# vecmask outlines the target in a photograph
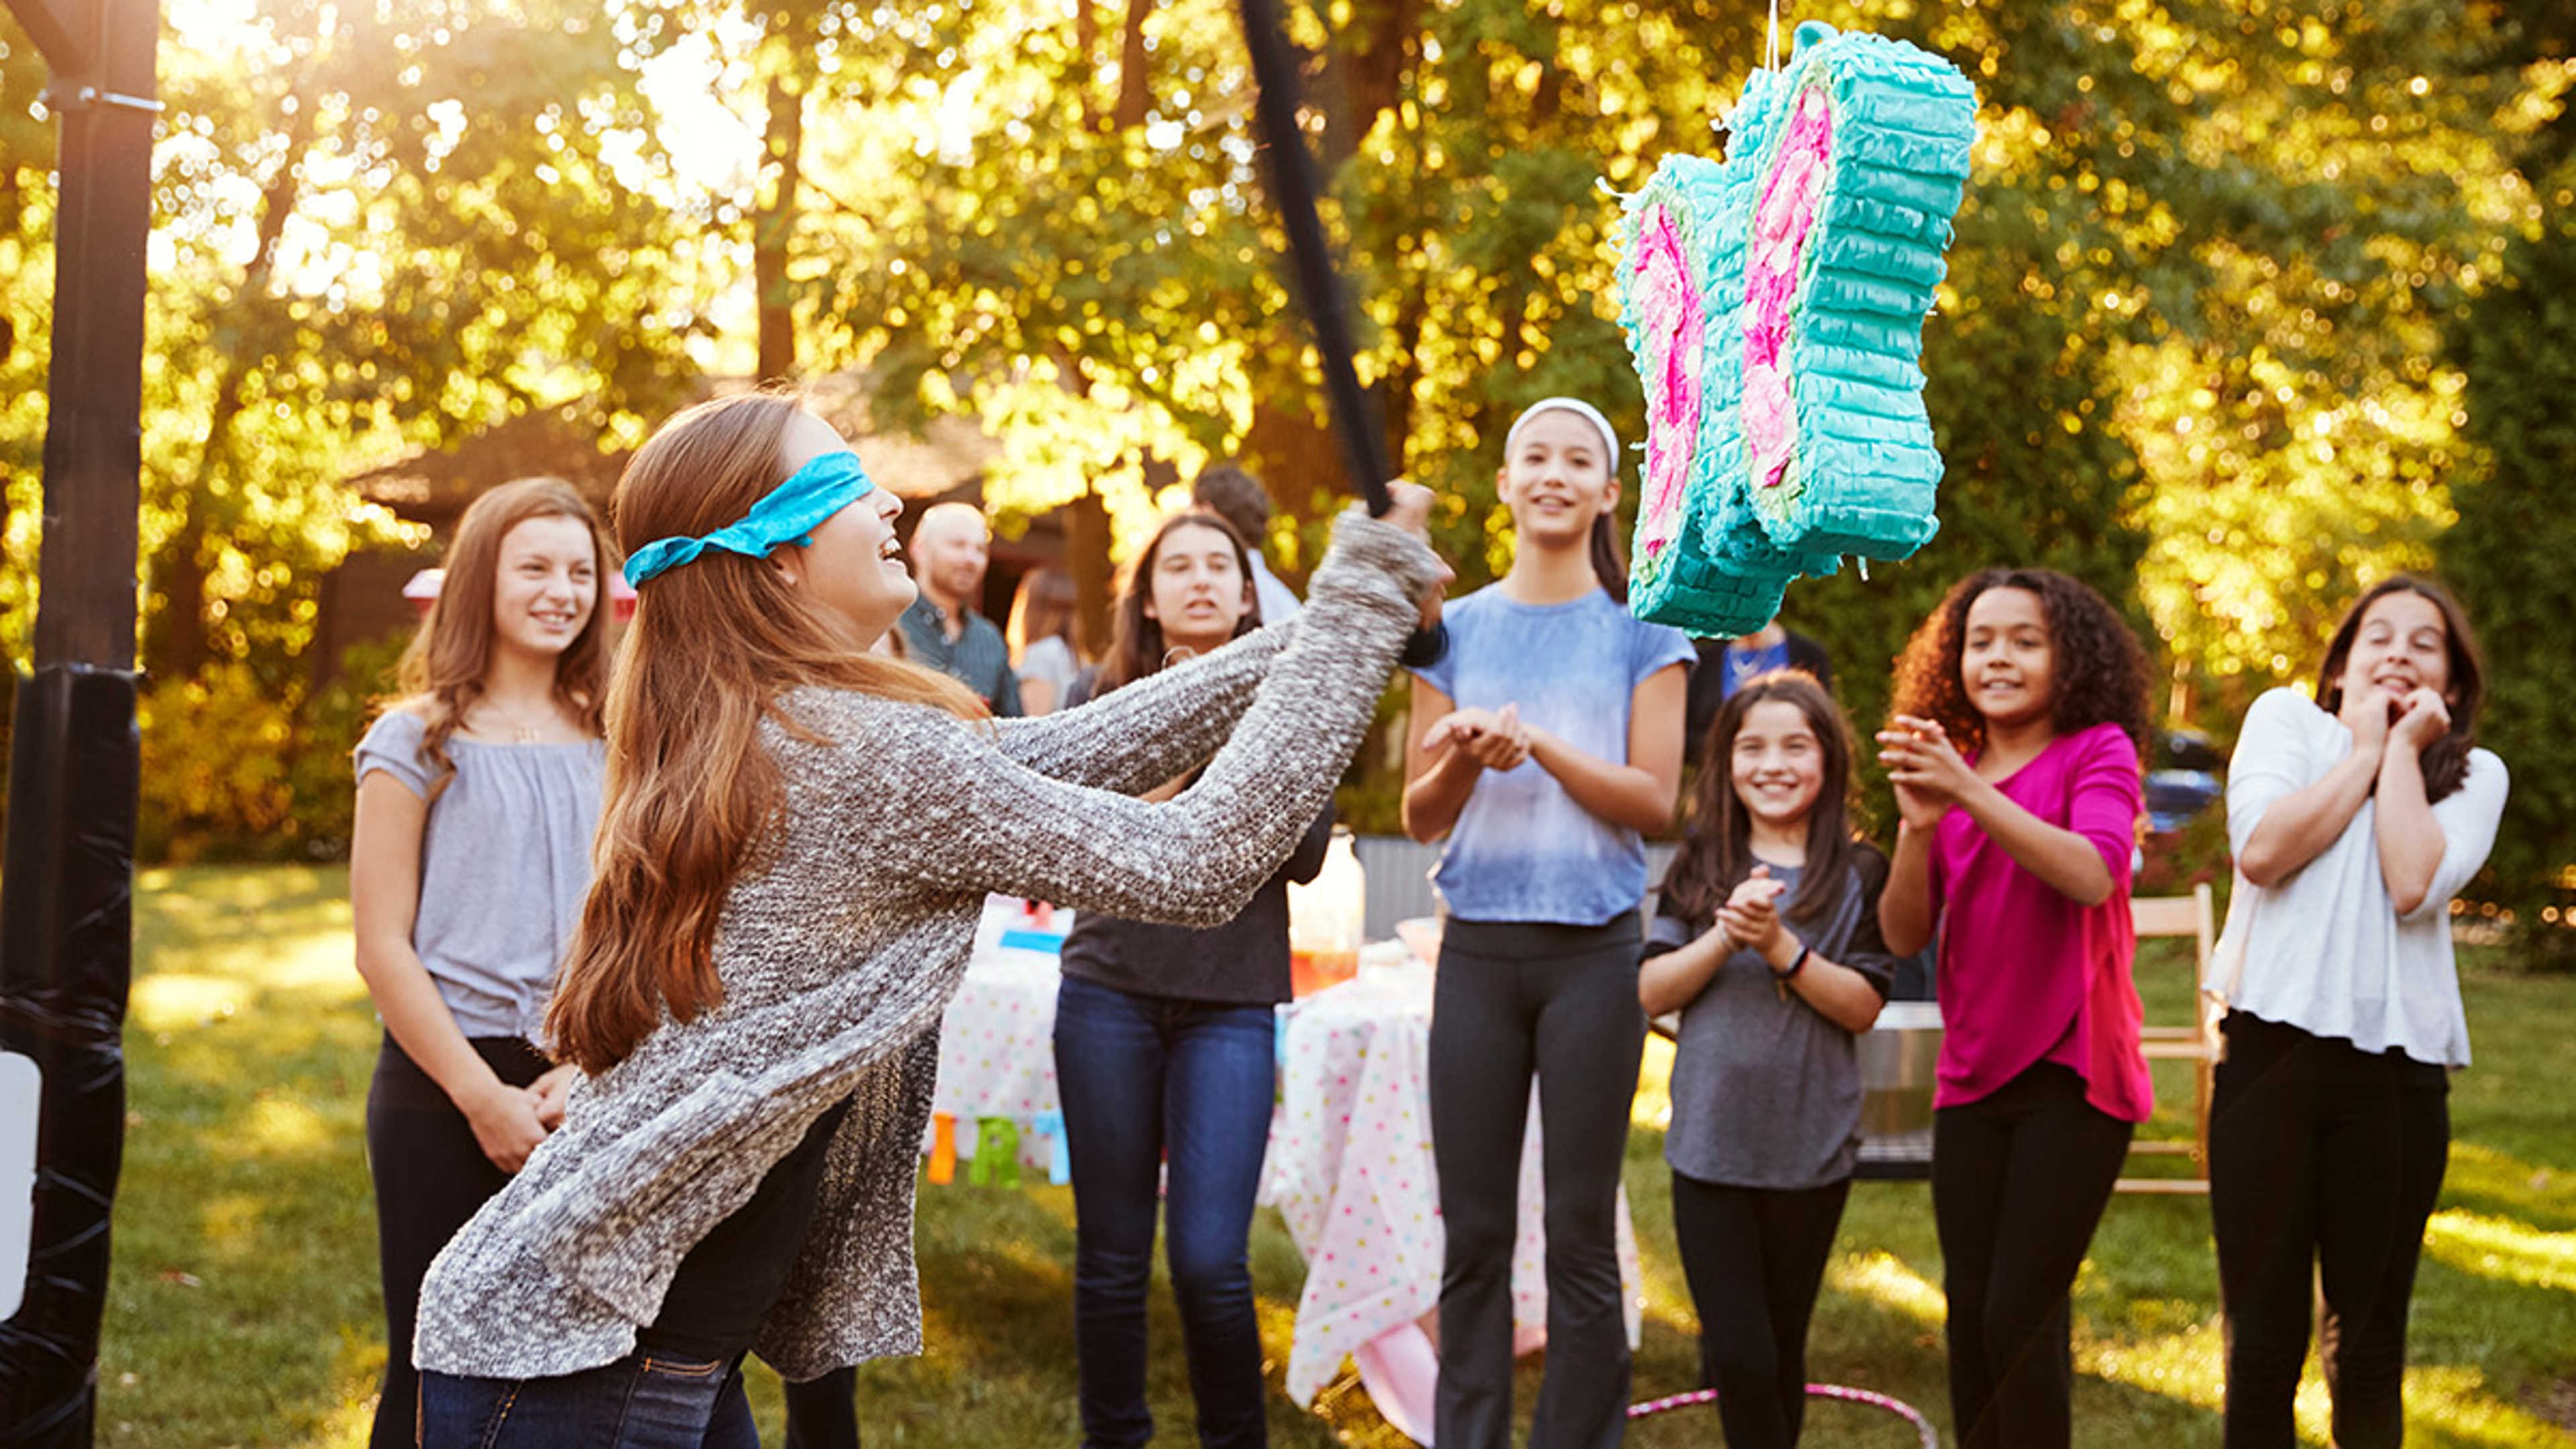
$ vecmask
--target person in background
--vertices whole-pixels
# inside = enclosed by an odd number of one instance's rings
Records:
[[[2451,935],[2452,898],[2480,870],[2494,841],[2509,786],[2504,762],[2474,743],[2484,672],[2465,614],[2438,585],[2402,575],[2373,586],[2346,613],[2324,656],[2314,701],[2291,687],[2267,691],[2250,706],[2227,777],[2227,819],[2238,879],[2206,987],[2228,1003],[2209,1128],[2211,1214],[2227,1331],[2224,1443],[2232,1449],[2286,1449],[2298,1440],[2293,1407],[2319,1292],[2333,1443],[2355,1449],[2398,1445],[2404,1433],[2403,1377],[2408,1310],[2423,1239],[2447,1167],[2449,1074],[2471,1062]]]
[[[1724,701],[1732,697],[1747,680],[1783,668],[1804,671],[1832,693],[1833,673],[1829,656],[1821,644],[1807,636],[1787,629],[1775,618],[1753,632],[1731,639],[1702,639],[1694,642],[1699,661],[1689,681],[1685,739],[1686,761],[1695,766],[1700,762],[1699,750]]]
[[[1531,1438],[1543,1446],[1616,1445],[1624,1431],[1630,1368],[1615,1238],[1617,1193],[1646,1024],[1636,991],[1646,867],[1641,833],[1670,824],[1677,798],[1688,639],[1677,630],[1636,620],[1624,606],[1626,577],[1613,534],[1619,490],[1617,438],[1597,408],[1574,398],[1536,402],[1511,425],[1496,486],[1513,519],[1514,555],[1508,575],[1451,607],[1447,656],[1415,671],[1402,812],[1407,834],[1421,842],[1448,836],[1434,880],[1448,911],[1438,962],[1429,1052],[1431,1127],[1445,1237],[1434,1436],[1445,1449],[1500,1449],[1513,1435],[1513,1307],[1510,1281],[1522,1155],[1534,1077],[1543,1124],[1548,1346]]]
[[[1862,1088],[1854,1036],[1872,1026],[1890,987],[1893,964],[1882,944],[1876,911],[1887,859],[1850,830],[1851,739],[1840,710],[1818,682],[1798,670],[1757,675],[1721,708],[1693,794],[1692,833],[1677,854],[1658,899],[1637,987],[1648,1014],[1680,1010],[1665,1153],[1672,1170],[1673,1229],[1700,1323],[1702,1386],[1714,1389],[1728,1449],[1782,1449],[1799,1441],[1805,1405],[1807,1329],[1859,1157]]]
[[[990,533],[982,513],[968,504],[938,503],[923,512],[907,549],[916,561],[919,596],[900,621],[914,659],[958,678],[998,717],[1015,717],[1023,713],[1017,678],[1012,669],[1009,647],[1000,629],[975,609],[988,570]]]
[[[1295,617],[1301,606],[1295,593],[1271,572],[1264,556],[1264,545],[1274,505],[1264,484],[1249,471],[1234,463],[1220,463],[1203,470],[1192,483],[1193,506],[1219,514],[1246,544],[1261,620],[1274,625]]]
[[[1022,712],[1028,716],[1043,716],[1068,702],[1069,693],[1084,668],[1074,641],[1077,609],[1076,591],[1072,578],[1058,567],[1042,566],[1025,573],[1016,589],[1005,632],[1018,682]]]
[[[1267,1442],[1261,1344],[1249,1263],[1249,1234],[1275,1096],[1276,1005],[1291,998],[1287,885],[1317,876],[1331,838],[1332,809],[1325,806],[1287,861],[1227,924],[1199,929],[1082,912],[1065,939],[1053,1039],[1076,1211],[1074,1309],[1084,1445],[1141,1446],[1154,1436],[1146,1395],[1147,1298],[1159,1206],[1201,1445],[1254,1449]],[[1115,638],[1097,679],[1103,696],[1258,628],[1245,543],[1212,511],[1174,514],[1136,558],[1117,604]],[[1180,776],[1146,798],[1177,793],[1192,777]]]
[[[612,556],[594,513],[566,482],[531,478],[495,487],[467,507],[446,557],[443,587],[398,666],[402,698],[376,720],[355,750],[356,802],[350,881],[357,965],[386,1028],[366,1105],[366,1150],[375,1191],[388,1354],[370,1441],[377,1448],[414,1443],[418,1384],[410,1352],[422,1282],[434,1256],[560,1122],[573,1068],[552,1066],[536,1045],[551,984],[587,886],[605,762],[602,724],[609,665],[598,601]]]

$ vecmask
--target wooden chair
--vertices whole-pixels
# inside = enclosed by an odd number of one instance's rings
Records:
[[[2208,997],[2198,991],[2198,982],[2205,980],[2217,935],[2211,886],[2203,881],[2187,896],[2135,897],[2131,903],[2134,931],[2141,940],[2163,937],[2193,938],[2194,1022],[2144,1025],[2141,1034],[2143,1052],[2148,1060],[2185,1060],[2194,1063],[2195,1131],[2190,1141],[2152,1140],[2134,1143],[2132,1155],[2188,1155],[2194,1171],[2187,1177],[2122,1177],[2115,1186],[2119,1192],[2205,1194],[2208,1189],[2208,1144],[2214,1067],[2220,1044],[2217,1015]]]

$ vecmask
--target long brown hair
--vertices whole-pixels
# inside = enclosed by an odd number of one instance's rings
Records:
[[[2475,747],[2475,718],[2483,700],[2483,670],[2480,652],[2464,611],[2439,584],[2421,577],[2399,574],[2374,586],[2356,599],[2332,636],[2320,672],[2317,701],[2329,714],[2339,714],[2342,703],[2341,678],[2367,608],[2380,599],[2398,592],[2414,593],[2431,603],[2442,616],[2449,677],[2446,695],[2451,723],[2445,735],[2423,750],[2420,760],[2428,801],[2439,801],[2458,789],[2466,776],[2469,752]]]
[[[1796,893],[1784,913],[1791,919],[1811,923],[1839,899],[1858,848],[1850,822],[1854,748],[1847,722],[1829,693],[1803,670],[1779,668],[1753,677],[1728,698],[1707,733],[1690,810],[1691,831],[1669,867],[1663,890],[1683,916],[1704,924],[1752,869],[1751,820],[1733,786],[1731,749],[1752,707],[1767,701],[1785,701],[1799,709],[1819,743],[1822,767],[1818,794],[1807,816],[1806,856]]]
[[[433,770],[432,791],[437,793],[454,771],[445,746],[484,692],[495,630],[494,606],[502,542],[517,525],[530,519],[560,517],[579,521],[591,535],[596,593],[588,619],[555,662],[554,695],[591,737],[602,734],[608,666],[604,639],[609,611],[608,572],[618,561],[596,514],[567,481],[552,477],[531,477],[500,484],[475,499],[464,512],[444,558],[440,591],[398,663],[396,684],[404,702],[425,720],[419,756]]]
[[[1164,520],[1147,545],[1128,565],[1114,609],[1112,643],[1092,689],[1093,698],[1161,670],[1168,651],[1161,622],[1145,613],[1152,596],[1152,579],[1162,547],[1170,535],[1186,525],[1207,528],[1219,533],[1231,544],[1246,592],[1245,608],[1235,627],[1234,638],[1250,632],[1262,625],[1245,540],[1223,516],[1211,509],[1194,507],[1173,513]]]
[[[1993,588],[2017,588],[2038,596],[2050,639],[2054,693],[2050,717],[2051,730],[2060,737],[2106,722],[2117,723],[2130,737],[2143,763],[2149,746],[2150,663],[2136,635],[2099,593],[2072,577],[2046,568],[1991,568],[1960,579],[1911,637],[1896,666],[1894,712],[1935,720],[1963,755],[1984,748],[1987,722],[1969,698],[1962,676],[1967,614],[1978,596]]]
[[[1053,566],[1039,566],[1024,575],[1015,591],[1004,632],[1013,664],[1020,664],[1029,647],[1049,637],[1061,640],[1079,656],[1081,652],[1076,637],[1078,594],[1073,578],[1064,570]]]
[[[764,560],[713,550],[646,583],[622,646],[607,711],[609,752],[593,879],[547,1016],[557,1055],[597,1074],[625,1058],[659,1023],[663,1009],[683,1023],[718,1004],[723,993],[712,955],[718,920],[732,882],[775,833],[784,793],[778,766],[759,743],[758,725],[768,717],[799,738],[816,738],[777,708],[780,694],[807,685],[859,691],[981,718],[985,709],[962,685],[942,674],[854,647],[848,632]],[[739,520],[784,477],[780,440],[802,403],[790,394],[763,391],[703,403],[678,414],[638,451],[619,482],[613,506],[620,540],[630,550],[661,537],[703,535]]]

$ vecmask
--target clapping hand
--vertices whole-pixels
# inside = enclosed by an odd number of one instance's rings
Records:
[[[1777,898],[1786,890],[1786,883],[1770,876],[1768,866],[1757,863],[1716,913],[1717,927],[1736,945],[1768,956],[1783,928],[1778,911]]]
[[[1436,756],[1454,747],[1484,769],[1507,770],[1515,768],[1528,758],[1530,743],[1527,727],[1520,721],[1516,703],[1506,703],[1500,710],[1489,711],[1473,707],[1460,707],[1433,723],[1423,736],[1422,747],[1426,755]]]
[[[1937,720],[1898,714],[1890,726],[1874,736],[1880,747],[1880,760],[1894,786],[1901,817],[1905,823],[1920,829],[1935,825],[1975,781],[1974,773],[1946,736],[1946,730]]]

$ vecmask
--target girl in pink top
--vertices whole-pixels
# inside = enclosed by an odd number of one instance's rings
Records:
[[[1933,1198],[1944,1263],[1953,1415],[1961,1445],[2039,1449],[2071,1443],[2068,1294],[2138,1123],[2151,1112],[2152,1091],[2139,1045],[2140,1009],[2131,975],[2130,870],[2141,803],[2139,747],[2145,735],[2149,677],[2145,652],[2115,611],[2088,587],[2050,570],[1991,569],[1959,582],[1914,636],[1898,665],[1895,720],[1877,736],[1902,816],[1897,847],[1878,910],[1888,950],[1903,956],[1940,933],[1938,989],[1946,1030],[1938,1068]]]

